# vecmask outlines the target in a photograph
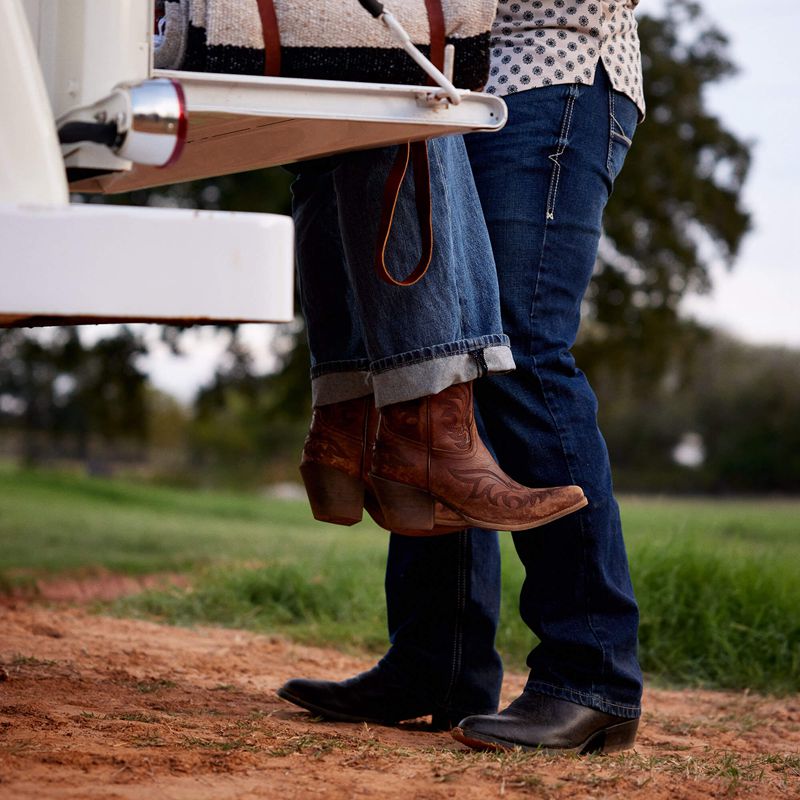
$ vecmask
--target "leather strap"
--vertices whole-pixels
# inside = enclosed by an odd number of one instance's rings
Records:
[[[430,36],[430,61],[442,72],[444,68],[444,58],[446,41],[445,22],[443,8],[441,0],[425,0],[426,9],[429,22]],[[434,83],[433,79],[429,79],[429,83]]]
[[[278,21],[273,0],[257,0],[262,27],[265,49],[265,75],[273,77],[279,77],[281,72],[281,47]]]
[[[424,277],[432,260],[434,241],[433,237],[430,174],[427,143],[423,141],[400,146],[386,183],[384,193],[375,266],[377,274],[386,282],[395,286],[411,286],[417,283]],[[417,267],[405,278],[399,281],[390,273],[386,260],[386,253],[401,189],[411,160],[413,164],[416,206],[422,241],[422,251]],[[443,70],[446,39],[444,15],[441,0],[425,0],[430,32],[430,60],[439,70]],[[429,78],[429,84],[436,83]]]
[[[391,169],[385,185],[376,258],[376,272],[386,282],[395,286],[412,286],[421,280],[427,272],[433,253],[433,238],[430,177],[427,143],[423,141],[400,145],[396,159]],[[422,251],[420,259],[413,271],[403,279],[398,280],[390,272],[386,262],[386,254],[400,192],[411,161],[413,166],[417,213],[422,241]]]

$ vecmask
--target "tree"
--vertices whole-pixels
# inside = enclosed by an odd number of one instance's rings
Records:
[[[107,446],[121,443],[141,447],[146,439],[146,376],[138,366],[138,359],[146,350],[139,336],[126,327],[121,327],[112,336],[101,339],[93,346],[85,346],[75,328],[55,328],[37,335],[25,330],[12,330],[0,332],[0,426],[23,431],[23,459],[31,464],[54,453],[66,451],[71,455],[88,461],[92,456],[92,441]]]
[[[706,470],[713,479],[712,488],[723,491],[765,491],[800,492],[800,416],[797,411],[800,392],[800,360],[798,351],[775,347],[747,345],[718,334],[704,349],[702,364],[694,372],[691,389],[695,405],[695,429],[702,437],[706,452]]]
[[[618,370],[635,369],[646,383],[659,379],[672,362],[695,349],[700,331],[684,324],[678,314],[679,302],[686,294],[710,289],[710,265],[721,261],[730,267],[750,226],[750,216],[742,206],[741,193],[750,165],[749,147],[733,135],[705,106],[704,93],[708,87],[736,73],[728,57],[726,37],[703,15],[697,2],[674,0],[662,18],[642,15],[639,25],[648,111],[607,208],[604,239],[589,296],[578,360],[592,371],[600,364]]]
[[[303,326],[298,324],[282,326],[273,341],[273,353],[280,366],[274,374],[258,375],[253,373],[251,354],[242,345],[235,329],[231,330],[227,352],[211,383],[199,392],[195,401],[189,439],[192,468],[217,482],[258,485],[268,480],[297,480],[297,455],[306,431],[311,409],[306,346],[296,343]]]

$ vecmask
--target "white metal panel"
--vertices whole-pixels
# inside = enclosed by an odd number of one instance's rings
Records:
[[[42,0],[21,0],[21,4],[28,20],[32,36],[35,45],[38,50],[38,36],[41,7]]]
[[[478,93],[463,92],[461,104],[431,106],[423,102],[431,88],[382,84],[155,71],[154,76],[179,80],[186,94],[189,119],[188,145],[178,163],[164,170],[135,166],[132,171],[74,184],[77,190],[112,193],[214,176],[313,158],[349,150],[364,149],[448,134],[498,130],[507,122],[507,108],[501,99]]]
[[[74,205],[61,208],[0,206],[0,287],[0,325],[95,321],[172,321],[183,322],[238,321],[281,322],[293,319],[293,226],[290,218],[277,215],[213,212],[90,205]]]
[[[3,0],[0,4],[0,105],[2,120],[0,124],[0,202],[43,203],[65,204],[69,200],[62,158],[51,110],[39,68],[34,45],[28,26],[28,21],[19,0]]]
[[[116,85],[123,82],[138,82],[148,79],[152,61],[151,49],[153,16],[152,0],[40,0],[39,15],[38,48],[43,72],[56,118],[76,106],[90,105],[109,94]]]

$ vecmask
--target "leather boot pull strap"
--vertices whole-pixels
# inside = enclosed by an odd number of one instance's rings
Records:
[[[281,72],[281,47],[278,21],[273,0],[257,0],[261,20],[265,51],[265,75],[273,77],[279,77]]]
[[[387,179],[383,198],[376,263],[376,273],[386,282],[395,286],[412,286],[421,280],[426,273],[432,259],[433,249],[433,237],[429,162],[426,142],[422,141],[404,145],[400,145],[397,156]],[[422,240],[422,251],[420,259],[416,267],[406,278],[398,280],[390,272],[386,262],[386,253],[401,189],[411,160],[413,164],[417,214]]]

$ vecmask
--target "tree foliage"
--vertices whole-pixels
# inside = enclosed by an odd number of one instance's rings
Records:
[[[679,316],[679,302],[687,293],[708,291],[712,264],[723,262],[730,267],[750,226],[749,214],[742,206],[741,193],[750,165],[749,146],[725,128],[724,123],[709,111],[704,97],[708,88],[736,73],[728,56],[726,38],[701,12],[699,3],[677,0],[668,4],[664,17],[642,16],[639,22],[648,117],[641,125],[606,212],[604,239],[588,301],[579,360],[591,369],[598,364],[641,369],[652,380],[665,371],[673,354],[690,352],[697,342],[696,331],[686,327]]]
[[[102,339],[92,346],[85,345],[75,328],[56,328],[43,335],[34,335],[24,330],[3,331],[0,337],[0,426],[23,431],[24,458],[33,462],[60,446],[76,458],[89,459],[92,441],[108,444],[113,442],[142,443],[146,440],[147,411],[146,402],[147,375],[138,367],[138,358],[147,352],[140,337],[124,326],[113,335]]]

